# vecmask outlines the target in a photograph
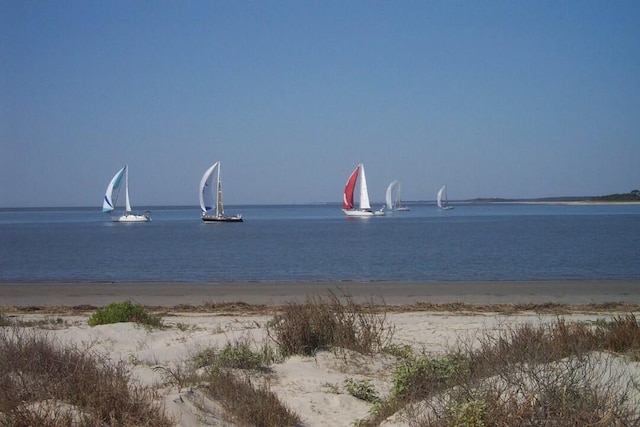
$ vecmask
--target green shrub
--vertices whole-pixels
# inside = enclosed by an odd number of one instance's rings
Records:
[[[162,327],[162,317],[151,314],[143,305],[135,304],[130,301],[126,301],[121,303],[113,303],[101,309],[99,309],[89,318],[88,322],[89,326],[93,326],[124,322],[133,322],[145,325],[151,327]]]
[[[207,348],[198,352],[192,359],[193,366],[197,369],[202,368],[216,369],[221,368],[255,370],[260,369],[270,364],[275,360],[276,356],[270,346],[264,344],[263,348],[257,351],[252,350],[250,342],[246,340],[241,340],[233,343],[228,342],[222,350],[219,350],[214,347]]]
[[[411,346],[406,344],[402,345],[398,344],[388,344],[383,350],[384,353],[403,359],[407,359],[413,357],[413,350]]]
[[[460,378],[469,373],[469,359],[459,354],[454,353],[441,356],[433,357],[426,355],[404,359],[396,366],[393,377],[393,382],[392,395],[398,398],[409,398],[414,399],[427,397],[438,391],[451,386]]]
[[[345,387],[348,393],[353,396],[359,399],[370,403],[375,404],[381,401],[381,400],[377,391],[369,380],[361,380],[357,381],[351,378],[345,379]]]

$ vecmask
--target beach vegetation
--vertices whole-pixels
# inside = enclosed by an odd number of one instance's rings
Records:
[[[33,327],[37,327],[43,329],[60,329],[69,325],[69,323],[64,321],[61,317],[51,317],[27,319],[17,317],[13,318],[0,313],[0,326],[10,326]]]
[[[54,341],[45,332],[19,327],[8,327],[0,330],[0,415],[0,425],[15,426],[34,425],[52,427],[74,425],[171,426],[175,423],[165,415],[162,407],[155,399],[152,391],[136,384],[132,381],[124,362],[114,363],[99,355]]]
[[[419,399],[431,395],[434,391],[446,389],[456,384],[462,378],[468,375],[469,367],[469,359],[463,355],[458,353],[432,356],[428,354],[403,359],[397,364],[393,376],[393,385],[391,393],[395,398],[404,399]]]
[[[361,400],[374,404],[378,403],[380,401],[380,397],[378,392],[373,385],[369,379],[354,380],[353,378],[347,378],[344,382],[345,388],[348,394]]]
[[[7,315],[2,312],[0,312],[0,327],[10,326],[11,324],[11,319]]]
[[[282,403],[270,389],[268,383],[253,384],[248,375],[239,376],[225,369],[212,369],[203,377],[204,383],[198,388],[211,398],[220,403],[225,410],[225,415],[228,421],[240,425],[263,426],[293,426],[300,425],[301,419],[295,412]]]
[[[243,339],[233,342],[228,342],[221,350],[214,347],[208,347],[196,353],[192,358],[192,362],[195,369],[204,368],[209,370],[222,368],[252,370],[259,370],[264,368],[274,362],[277,358],[275,351],[267,344],[263,345],[260,349],[254,351],[254,347],[248,339]]]
[[[401,359],[407,359],[413,357],[414,353],[413,348],[409,345],[404,344],[404,345],[392,343],[386,346],[383,350],[384,353],[394,356]]]
[[[112,303],[98,310],[89,317],[87,325],[92,326],[125,322],[134,322],[149,327],[162,327],[162,320],[161,316],[150,313],[144,306],[128,301],[117,303]]]
[[[188,330],[194,326],[180,322],[179,322],[177,323],[176,324],[176,328],[181,331],[184,332],[188,331]]]
[[[455,350],[443,355],[431,356],[425,354],[412,358],[400,359],[394,372],[392,391],[375,408],[368,419],[359,421],[359,425],[375,426],[391,415],[402,409],[415,426],[547,425],[634,425],[639,420],[637,380],[619,359],[639,352],[640,328],[634,314],[629,314],[593,324],[569,323],[561,318],[550,324],[524,324],[498,331],[487,331],[479,337],[476,344],[463,343]]]
[[[161,372],[167,380],[181,388],[194,387],[208,398],[213,400],[224,409],[219,415],[234,425],[281,426],[300,425],[300,418],[296,413],[284,405],[269,388],[268,382],[255,375],[256,371],[264,371],[267,365],[273,363],[276,357],[275,351],[266,344],[254,351],[255,344],[250,338],[246,337],[233,342],[229,342],[222,348],[208,347],[199,351],[188,360],[170,367],[154,366],[154,371]],[[250,374],[257,378],[255,384],[251,379]]]
[[[364,354],[378,352],[390,344],[395,329],[387,320],[385,311],[371,302],[358,304],[348,294],[340,298],[330,290],[326,297],[309,298],[305,303],[290,302],[283,307],[282,312],[274,317],[267,325],[269,337],[275,342],[278,349],[284,357],[295,355],[313,355],[320,349],[332,347],[355,351]]]

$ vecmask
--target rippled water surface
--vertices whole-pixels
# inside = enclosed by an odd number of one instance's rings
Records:
[[[451,211],[441,211],[431,204],[411,204],[411,211],[370,218],[346,218],[337,204],[284,206],[228,206],[227,213],[243,213],[246,222],[239,224],[206,224],[201,221],[198,207],[152,207],[152,222],[144,224],[118,224],[95,209],[0,210],[0,281],[172,281],[203,282],[250,281],[414,281],[640,279],[640,205],[577,205],[461,204]]]

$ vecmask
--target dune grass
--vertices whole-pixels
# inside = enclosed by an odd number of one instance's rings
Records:
[[[634,315],[630,314],[592,325],[566,322],[559,317],[555,323],[537,325],[525,324],[496,334],[488,331],[481,335],[479,349],[467,345],[443,355],[422,354],[404,358],[397,365],[391,394],[375,407],[371,416],[359,422],[360,426],[376,426],[389,416],[403,409],[412,426],[519,426],[542,425],[638,425],[638,396],[637,379],[630,379],[616,361],[617,357],[633,358],[640,350],[640,328]],[[624,354],[611,356],[614,352]]]
[[[326,297],[309,298],[305,303],[290,303],[284,306],[281,313],[275,316],[268,326],[269,335],[273,340],[281,354],[285,357],[292,355],[311,355],[320,349],[331,347],[350,350],[365,354],[380,351],[391,343],[394,331],[394,327],[387,321],[386,311],[372,303],[359,304],[354,301],[352,297],[345,295],[341,298],[334,293],[329,291]]]
[[[25,426],[34,425],[52,427],[75,425],[80,426],[108,425],[113,426],[170,426],[174,423],[164,415],[162,407],[157,404],[151,391],[131,383],[127,368],[121,363],[113,363],[98,355],[69,346],[62,345],[52,340],[44,332],[18,327],[8,327],[0,330],[0,425],[15,426]]]

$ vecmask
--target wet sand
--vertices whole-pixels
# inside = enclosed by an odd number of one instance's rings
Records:
[[[574,305],[617,302],[640,304],[640,279],[636,280],[511,282],[283,282],[186,283],[181,282],[71,283],[0,283],[0,306],[70,306],[83,305],[104,306],[113,302],[128,300],[151,306],[199,305],[213,303],[243,302],[250,304],[279,304],[290,301],[303,301],[309,296],[325,295],[329,289],[338,295],[351,295],[356,300],[371,300],[392,305],[403,305],[421,302],[439,304],[458,302],[474,304],[537,304],[550,302]]]

